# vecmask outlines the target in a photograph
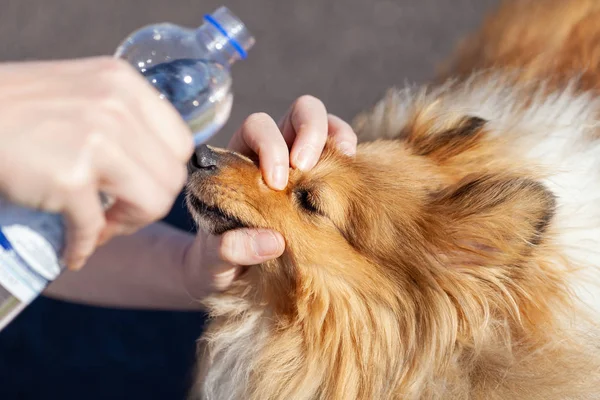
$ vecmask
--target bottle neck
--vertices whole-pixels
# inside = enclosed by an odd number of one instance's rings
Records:
[[[254,38],[239,18],[238,18],[225,7],[220,7],[214,12],[203,17],[205,22],[196,32],[196,38],[198,42],[208,52],[207,56],[227,67],[231,67],[232,64],[239,60],[246,58],[246,53],[254,44]]]
[[[201,27],[196,30],[196,39],[207,50],[207,55],[210,59],[214,60],[223,65],[229,67],[237,61],[246,58],[246,50],[231,37],[221,26],[218,22],[207,16],[206,21]]]

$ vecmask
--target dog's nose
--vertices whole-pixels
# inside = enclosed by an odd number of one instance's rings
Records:
[[[189,162],[188,165],[190,172],[201,171],[209,172],[210,171],[216,171],[217,169],[218,154],[212,150],[209,146],[203,144],[196,149]]]

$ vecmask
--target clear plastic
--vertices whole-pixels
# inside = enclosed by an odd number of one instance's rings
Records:
[[[233,100],[230,69],[233,63],[246,57],[247,51],[254,45],[254,39],[242,22],[225,7],[221,7],[213,13],[204,17],[204,22],[198,29],[190,29],[166,23],[147,26],[133,33],[118,47],[115,56],[126,60],[139,70],[158,91],[160,97],[172,103],[191,128],[197,145],[203,143],[220,130],[229,118]],[[61,216],[20,207],[0,197],[0,331],[32,301],[65,269],[59,258],[65,242],[65,226]]]
[[[192,129],[197,144],[205,142],[225,124],[230,114],[232,102],[230,67],[233,63],[246,57],[247,51],[254,45],[254,39],[240,20],[225,7],[221,7],[211,15],[205,16],[205,23],[197,29],[188,29],[166,23],[147,26],[135,32],[120,45],[116,52],[116,56],[128,61],[139,70],[164,98],[172,103]]]

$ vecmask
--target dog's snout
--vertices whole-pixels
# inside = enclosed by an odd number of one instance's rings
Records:
[[[219,155],[215,152],[207,145],[203,144],[196,149],[189,162],[189,166],[190,172],[201,171],[216,171],[218,167],[218,161]]]

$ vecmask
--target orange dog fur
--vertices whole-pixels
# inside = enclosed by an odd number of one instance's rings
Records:
[[[318,165],[308,173],[292,169],[288,186],[283,192],[267,188],[254,161],[229,151],[204,147],[188,186],[188,204],[199,225],[213,234],[241,226],[277,229],[286,238],[286,251],[279,259],[250,268],[230,289],[205,300],[212,319],[201,341],[197,377],[190,397],[209,400],[492,399],[600,399],[600,130],[598,124],[600,77],[600,2],[592,0],[527,0],[505,2],[462,47],[443,69],[440,82],[422,89],[391,90],[376,106],[356,118],[354,126],[361,140],[356,157],[343,156],[328,144]]]

